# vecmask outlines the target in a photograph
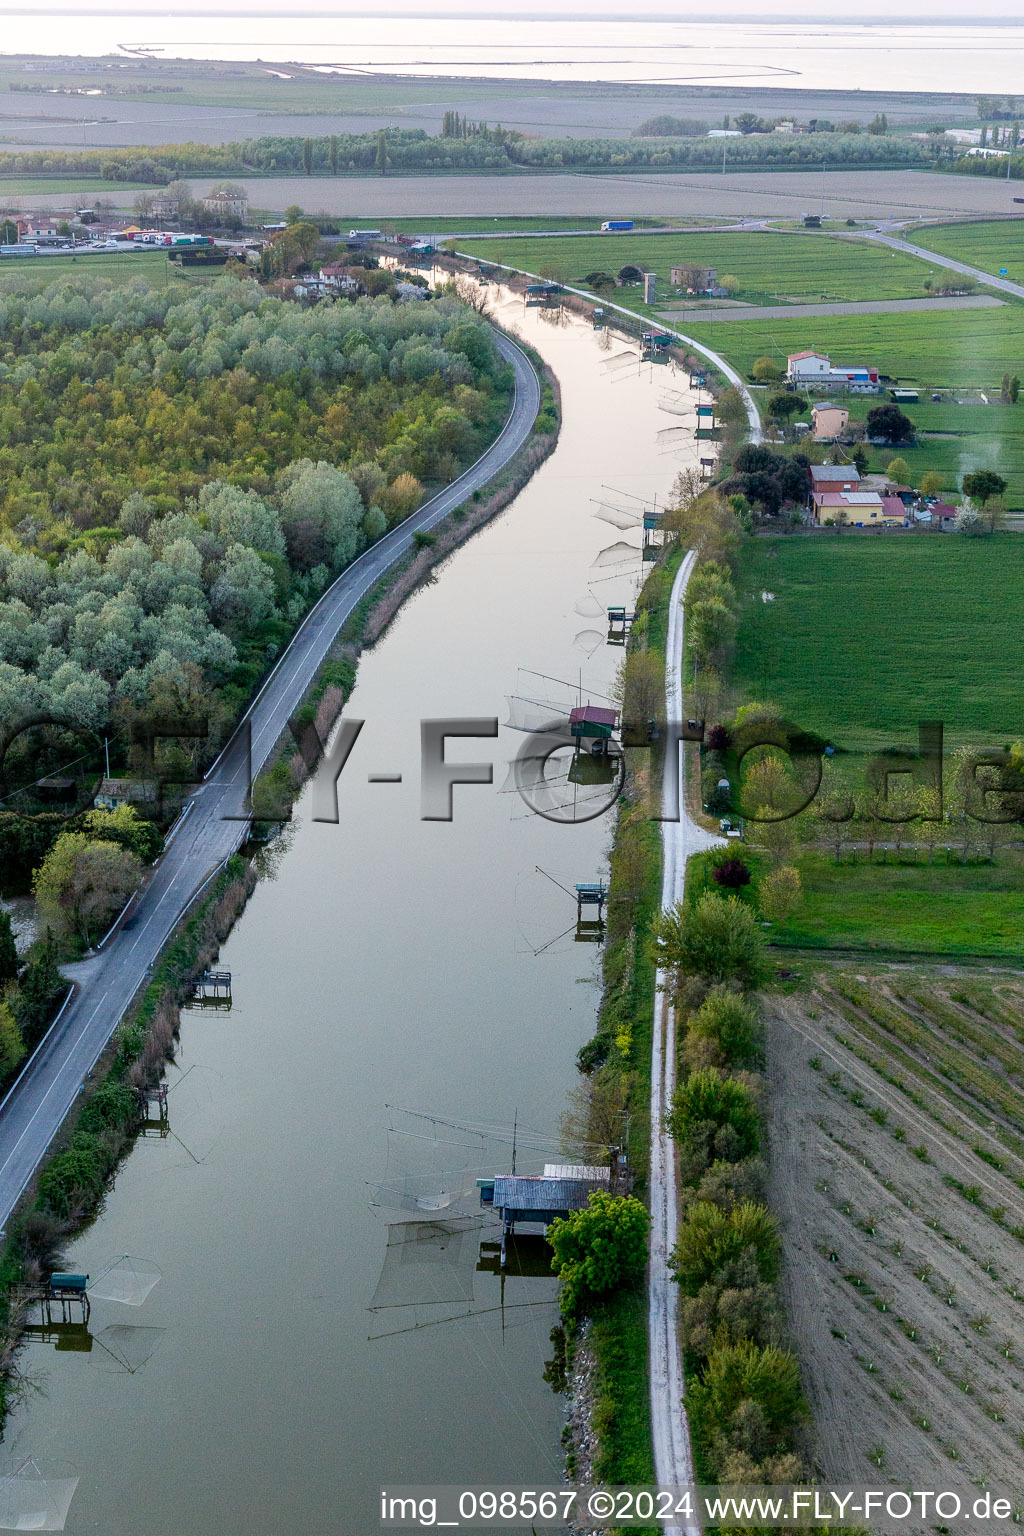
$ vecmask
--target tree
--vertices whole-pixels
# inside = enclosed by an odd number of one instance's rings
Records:
[[[81,817],[81,825],[90,836],[105,841],[115,843],[133,853],[144,863],[151,863],[162,850],[163,840],[156,825],[142,817],[132,806],[122,805],[110,810],[95,808]]]
[[[802,884],[799,872],[793,865],[783,865],[769,873],[761,882],[758,892],[758,902],[761,913],[770,923],[784,923],[799,904],[802,894]]]
[[[706,893],[693,907],[678,903],[660,916],[653,932],[658,962],[678,975],[699,975],[713,982],[736,981],[751,988],[760,981],[764,969],[762,936],[756,926],[753,912],[735,898]]]
[[[330,135],[328,143],[328,162],[330,171],[332,175],[337,175],[338,169],[338,135]]]
[[[896,484],[907,484],[910,476],[910,468],[906,460],[900,456],[896,456],[888,462],[886,473],[890,481]]]
[[[963,492],[979,507],[983,507],[991,498],[1002,496],[1006,490],[1008,482],[1000,475],[988,469],[983,469],[964,475],[962,482]]]
[[[944,476],[935,470],[928,471],[922,476],[919,486],[921,496],[927,498],[938,498],[941,494],[944,483]]]
[[[720,597],[710,596],[689,605],[686,620],[686,639],[688,652],[700,665],[719,664],[735,638],[738,622],[736,614]]]
[[[731,296],[740,290],[741,286],[740,280],[734,274],[726,274],[719,278],[718,286]]]
[[[910,443],[916,438],[916,428],[912,420],[908,417],[893,403],[871,408],[867,413],[866,426],[868,437],[894,443]]]
[[[8,913],[0,910],[0,990],[7,983],[16,979],[18,972],[18,959],[12,923]]]
[[[312,159],[313,147],[311,138],[306,137],[303,141],[302,146],[302,165],[304,174],[308,176],[312,174]]]
[[[136,855],[112,843],[91,840],[86,833],[67,832],[58,838],[34,876],[33,889],[42,917],[50,928],[59,935],[77,936],[88,946],[104,929],[123,906],[141,878],[142,864]]]
[[[763,123],[756,113],[749,110],[735,115],[735,126],[744,136],[763,130]]]
[[[385,176],[389,165],[388,144],[388,138],[387,131],[382,129],[378,134],[375,161],[375,166],[381,176]]]
[[[687,1019],[687,1035],[712,1041],[719,1046],[729,1063],[742,1067],[750,1064],[757,1052],[757,1018],[754,1008],[739,995],[723,986],[714,987],[699,1008]]]
[[[749,1340],[735,1344],[715,1347],[700,1380],[692,1389],[701,1406],[700,1422],[712,1429],[728,1432],[741,1412],[749,1405],[755,1405],[769,1434],[778,1435],[788,1430],[807,1411],[800,1386],[798,1365],[792,1354],[774,1345],[762,1347]]]
[[[10,1006],[6,1001],[0,1000],[0,1081],[8,1079],[27,1054],[27,1049],[20,1029]]]
[[[710,1202],[698,1201],[688,1207],[680,1225],[678,1239],[672,1255],[674,1278],[687,1293],[694,1294],[726,1265],[739,1263],[748,1256],[754,1260],[760,1280],[771,1282],[778,1272],[779,1238],[775,1219],[765,1206],[749,1201],[741,1202],[728,1212]]]
[[[764,355],[756,359],[752,368],[752,377],[756,382],[765,384],[779,381],[783,376],[783,371],[777,363],[771,357]]]
[[[711,1066],[694,1069],[676,1088],[668,1123],[672,1135],[682,1142],[693,1143],[700,1140],[721,1139],[718,1133],[729,1132],[724,1142],[715,1148],[720,1156],[727,1147],[727,1161],[738,1161],[757,1152],[760,1142],[760,1124],[756,1100],[749,1085]]]
[[[608,1191],[598,1190],[591,1194],[587,1206],[563,1219],[557,1219],[547,1228],[547,1236],[553,1250],[552,1269],[559,1275],[559,1306],[564,1317],[575,1317],[588,1302],[618,1288],[635,1283],[643,1274],[647,1257],[648,1214],[642,1202],[632,1196],[613,1196]]]
[[[303,211],[299,205],[288,205],[284,212],[284,218],[286,225],[290,226],[296,224],[302,220],[304,216]]]
[[[16,244],[18,240],[18,231],[16,223],[10,219],[5,219],[0,222],[0,243],[5,244]]]
[[[1010,403],[1016,404],[1019,398],[1021,383],[1020,376],[1014,375],[1010,378],[1009,395]]]
[[[712,871],[712,878],[715,883],[726,890],[736,891],[740,888],[749,884],[751,880],[751,873],[749,868],[741,859],[734,857],[726,857],[716,864]]]
[[[767,413],[770,418],[780,421],[787,421],[791,417],[807,410],[809,402],[807,398],[794,392],[781,391],[770,395],[767,407]]]

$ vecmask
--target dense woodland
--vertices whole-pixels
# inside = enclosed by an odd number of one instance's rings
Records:
[[[85,730],[122,732],[141,715],[212,705],[215,740],[310,604],[342,567],[420,503],[426,483],[449,480],[492,437],[504,415],[510,379],[479,316],[448,295],[407,307],[383,298],[304,309],[265,295],[256,283],[227,277],[208,287],[165,290],[139,278],[123,289],[86,279],[0,295],[0,724],[43,710]]]

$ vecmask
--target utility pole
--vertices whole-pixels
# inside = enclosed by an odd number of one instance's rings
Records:
[[[109,738],[105,737],[104,740],[105,753],[106,769],[106,776],[108,780],[111,776],[110,770],[109,747]]]

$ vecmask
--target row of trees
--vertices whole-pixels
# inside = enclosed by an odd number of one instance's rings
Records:
[[[683,1190],[679,1236],[671,1261],[683,1295],[681,1318],[689,1378],[688,1412],[699,1476],[709,1482],[752,1484],[788,1483],[804,1475],[798,1435],[806,1414],[797,1361],[786,1345],[784,1324],[776,1288],[780,1254],[778,1226],[765,1201],[759,1028],[750,992],[764,977],[763,943],[751,908],[734,897],[709,893],[664,913],[656,931],[657,958],[670,975],[680,1031],[680,1076],[668,1125],[677,1143]]]
[[[10,151],[0,154],[0,173],[8,175],[39,171],[102,176],[106,180],[163,186],[191,176],[242,175],[246,172],[324,174],[372,170],[500,169],[515,165],[551,168],[562,166],[647,166],[718,167],[721,162],[721,142],[706,137],[606,139],[528,138],[511,129],[468,123],[452,114],[448,135],[431,136],[426,131],[393,127],[364,134],[323,135],[309,138],[268,136],[217,146],[189,144],[78,151]],[[827,164],[832,167],[932,164],[937,154],[929,144],[902,136],[822,132],[795,135],[752,132],[729,143],[729,163],[772,166]]]

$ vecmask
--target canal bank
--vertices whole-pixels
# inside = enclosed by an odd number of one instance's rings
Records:
[[[629,601],[641,561],[615,550],[631,537],[595,517],[596,502],[665,495],[691,444],[662,454],[658,398],[687,381],[620,357],[624,346],[557,312],[533,311],[496,289],[498,321],[519,326],[562,382],[563,428],[557,449],[506,511],[455,556],[401,610],[377,649],[363,656],[348,713],[367,722],[339,784],[339,825],[312,822],[307,790],[277,858],[276,879],[261,882],[220,958],[233,977],[232,1013],[186,1013],[169,1102],[169,1135],[141,1141],[122,1169],[102,1215],[68,1255],[75,1268],[98,1273],[114,1254],[145,1258],[163,1277],[138,1311],[96,1303],[88,1352],[32,1344],[23,1363],[46,1387],[12,1416],[6,1451],[13,1465],[30,1455],[72,1464],[81,1478],[66,1529],[75,1532],[260,1536],[298,1528],[371,1529],[382,1484],[558,1480],[563,1407],[542,1379],[555,1313],[553,1280],[523,1263],[502,1282],[480,1249],[440,1258],[441,1290],[382,1290],[390,1226],[409,1217],[370,1187],[396,1184],[388,1103],[463,1122],[519,1123],[554,1135],[580,1045],[594,1032],[598,951],[558,936],[574,924],[567,898],[537,868],[568,885],[600,875],[610,830],[605,820],[557,827],[500,790],[519,734],[449,745],[449,758],[495,763],[493,786],[457,786],[452,823],[420,821],[420,719],[503,716],[503,696],[524,692],[524,668],[608,692],[620,652],[603,644],[603,606]],[[109,1329],[134,1329],[131,1370],[104,1355],[100,1337]],[[369,782],[369,775],[402,773],[402,783]]]

